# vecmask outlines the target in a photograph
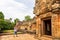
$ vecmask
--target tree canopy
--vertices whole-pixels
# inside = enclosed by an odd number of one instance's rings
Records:
[[[26,17],[25,15],[25,20],[27,21],[31,20],[31,18],[28,14]]]
[[[8,19],[4,19],[4,15],[1,11],[0,14],[0,31],[3,30],[7,29],[5,30],[9,29],[13,29],[14,27],[14,22],[10,22],[12,21],[12,18]]]
[[[0,12],[0,19],[4,19],[4,16],[2,12]]]
[[[14,21],[15,25],[18,21],[20,21],[17,17]]]

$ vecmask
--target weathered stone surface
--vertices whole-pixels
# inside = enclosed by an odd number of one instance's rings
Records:
[[[60,2],[59,4],[60,1],[58,0],[35,0],[38,2],[35,3],[35,7],[34,12],[37,17],[36,22],[36,34],[38,38],[38,39],[45,40],[52,40],[56,38],[60,38],[60,10],[59,7],[60,9]],[[46,24],[45,26],[46,22],[44,25],[44,20],[48,20],[49,19],[51,19],[51,26],[50,24],[51,28],[51,34],[53,35],[46,35],[45,32],[46,32],[45,29]],[[57,9],[58,9],[59,9],[58,11]],[[50,12],[50,10],[51,10],[51,11]],[[49,22],[50,21],[48,21],[48,22]],[[48,27],[48,26],[47,25],[47,27]]]

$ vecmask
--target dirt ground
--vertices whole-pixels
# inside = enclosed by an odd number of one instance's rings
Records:
[[[28,34],[18,34],[18,36],[16,37],[13,35],[6,35],[0,36],[0,40],[39,40],[35,38],[34,39],[34,35]]]

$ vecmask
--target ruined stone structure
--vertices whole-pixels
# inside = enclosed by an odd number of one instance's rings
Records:
[[[36,35],[38,39],[45,40],[57,40],[55,39],[60,40],[60,0],[35,0],[34,14],[36,15]]]
[[[35,16],[34,18],[28,21],[21,21],[17,22],[15,26],[18,30],[23,31],[31,32],[32,33],[36,33],[36,23],[35,19],[36,21]]]

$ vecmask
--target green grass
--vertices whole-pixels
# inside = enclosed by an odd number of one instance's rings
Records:
[[[14,34],[14,30],[4,30],[3,33],[9,33]],[[17,32],[19,34],[23,32]]]
[[[13,33],[15,31],[13,30],[4,30],[3,33]]]

